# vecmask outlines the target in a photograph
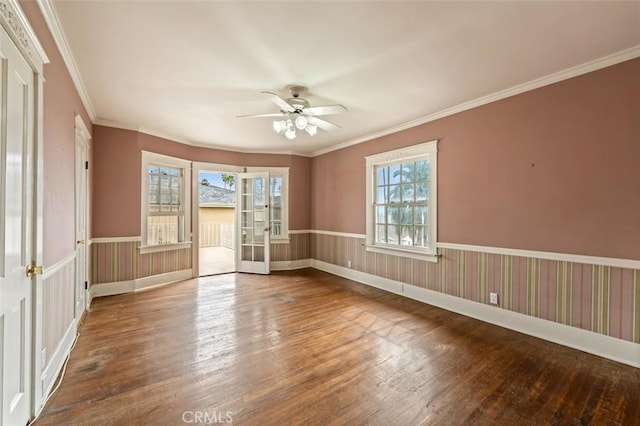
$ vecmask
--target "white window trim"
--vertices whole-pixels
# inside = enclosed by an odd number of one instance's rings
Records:
[[[437,139],[424,143],[381,153],[365,157],[366,163],[366,228],[365,247],[367,251],[375,252],[435,262],[438,258],[436,245],[437,241]],[[394,247],[375,245],[374,237],[375,167],[399,162],[423,156],[428,154],[430,158],[429,215],[429,246],[425,249],[420,249],[400,247]]]
[[[142,241],[139,249],[141,254],[188,248],[192,246],[191,229],[191,198],[188,191],[191,180],[191,161],[142,150],[141,175],[141,229]],[[182,181],[181,193],[184,213],[184,237],[185,241],[174,244],[146,246],[147,238],[147,219],[149,211],[149,181],[146,177],[146,171],[150,164],[184,169],[184,173]]]
[[[281,244],[289,242],[289,199],[290,195],[289,182],[289,175],[290,167],[246,167],[247,172],[268,172],[270,180],[273,177],[281,177],[286,195],[282,201],[282,221],[281,223],[282,235],[277,236],[270,233],[270,243],[275,244]],[[269,189],[270,187],[270,181],[269,183]]]

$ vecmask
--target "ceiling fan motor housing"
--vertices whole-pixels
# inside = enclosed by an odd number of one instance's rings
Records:
[[[309,108],[310,104],[308,101],[302,98],[289,98],[285,100],[294,108],[296,113],[302,113],[305,108]]]

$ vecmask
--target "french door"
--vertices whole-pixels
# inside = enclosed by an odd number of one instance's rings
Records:
[[[256,172],[254,173],[240,173],[236,176],[238,180],[237,189],[237,245],[236,255],[237,259],[237,267],[239,272],[244,272],[264,274],[269,274],[269,172]]]

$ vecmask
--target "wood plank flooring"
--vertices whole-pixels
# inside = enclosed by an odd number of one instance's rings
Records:
[[[640,420],[640,370],[436,308],[315,270],[309,269],[265,276],[233,274],[191,280],[144,292],[96,299],[85,317],[61,387],[48,403],[36,425],[80,425],[121,424],[170,425],[224,422],[246,425],[321,425],[518,424],[637,424]]]

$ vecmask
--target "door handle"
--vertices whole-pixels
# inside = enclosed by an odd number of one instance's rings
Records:
[[[268,227],[264,228],[264,232],[268,232],[270,229],[271,228]]]
[[[36,266],[35,261],[32,261],[31,264],[27,265],[26,270],[26,276],[30,278],[36,275],[40,275],[43,274],[43,266]]]
[[[85,240],[83,239],[79,240],[75,243],[80,244],[85,244]]]

